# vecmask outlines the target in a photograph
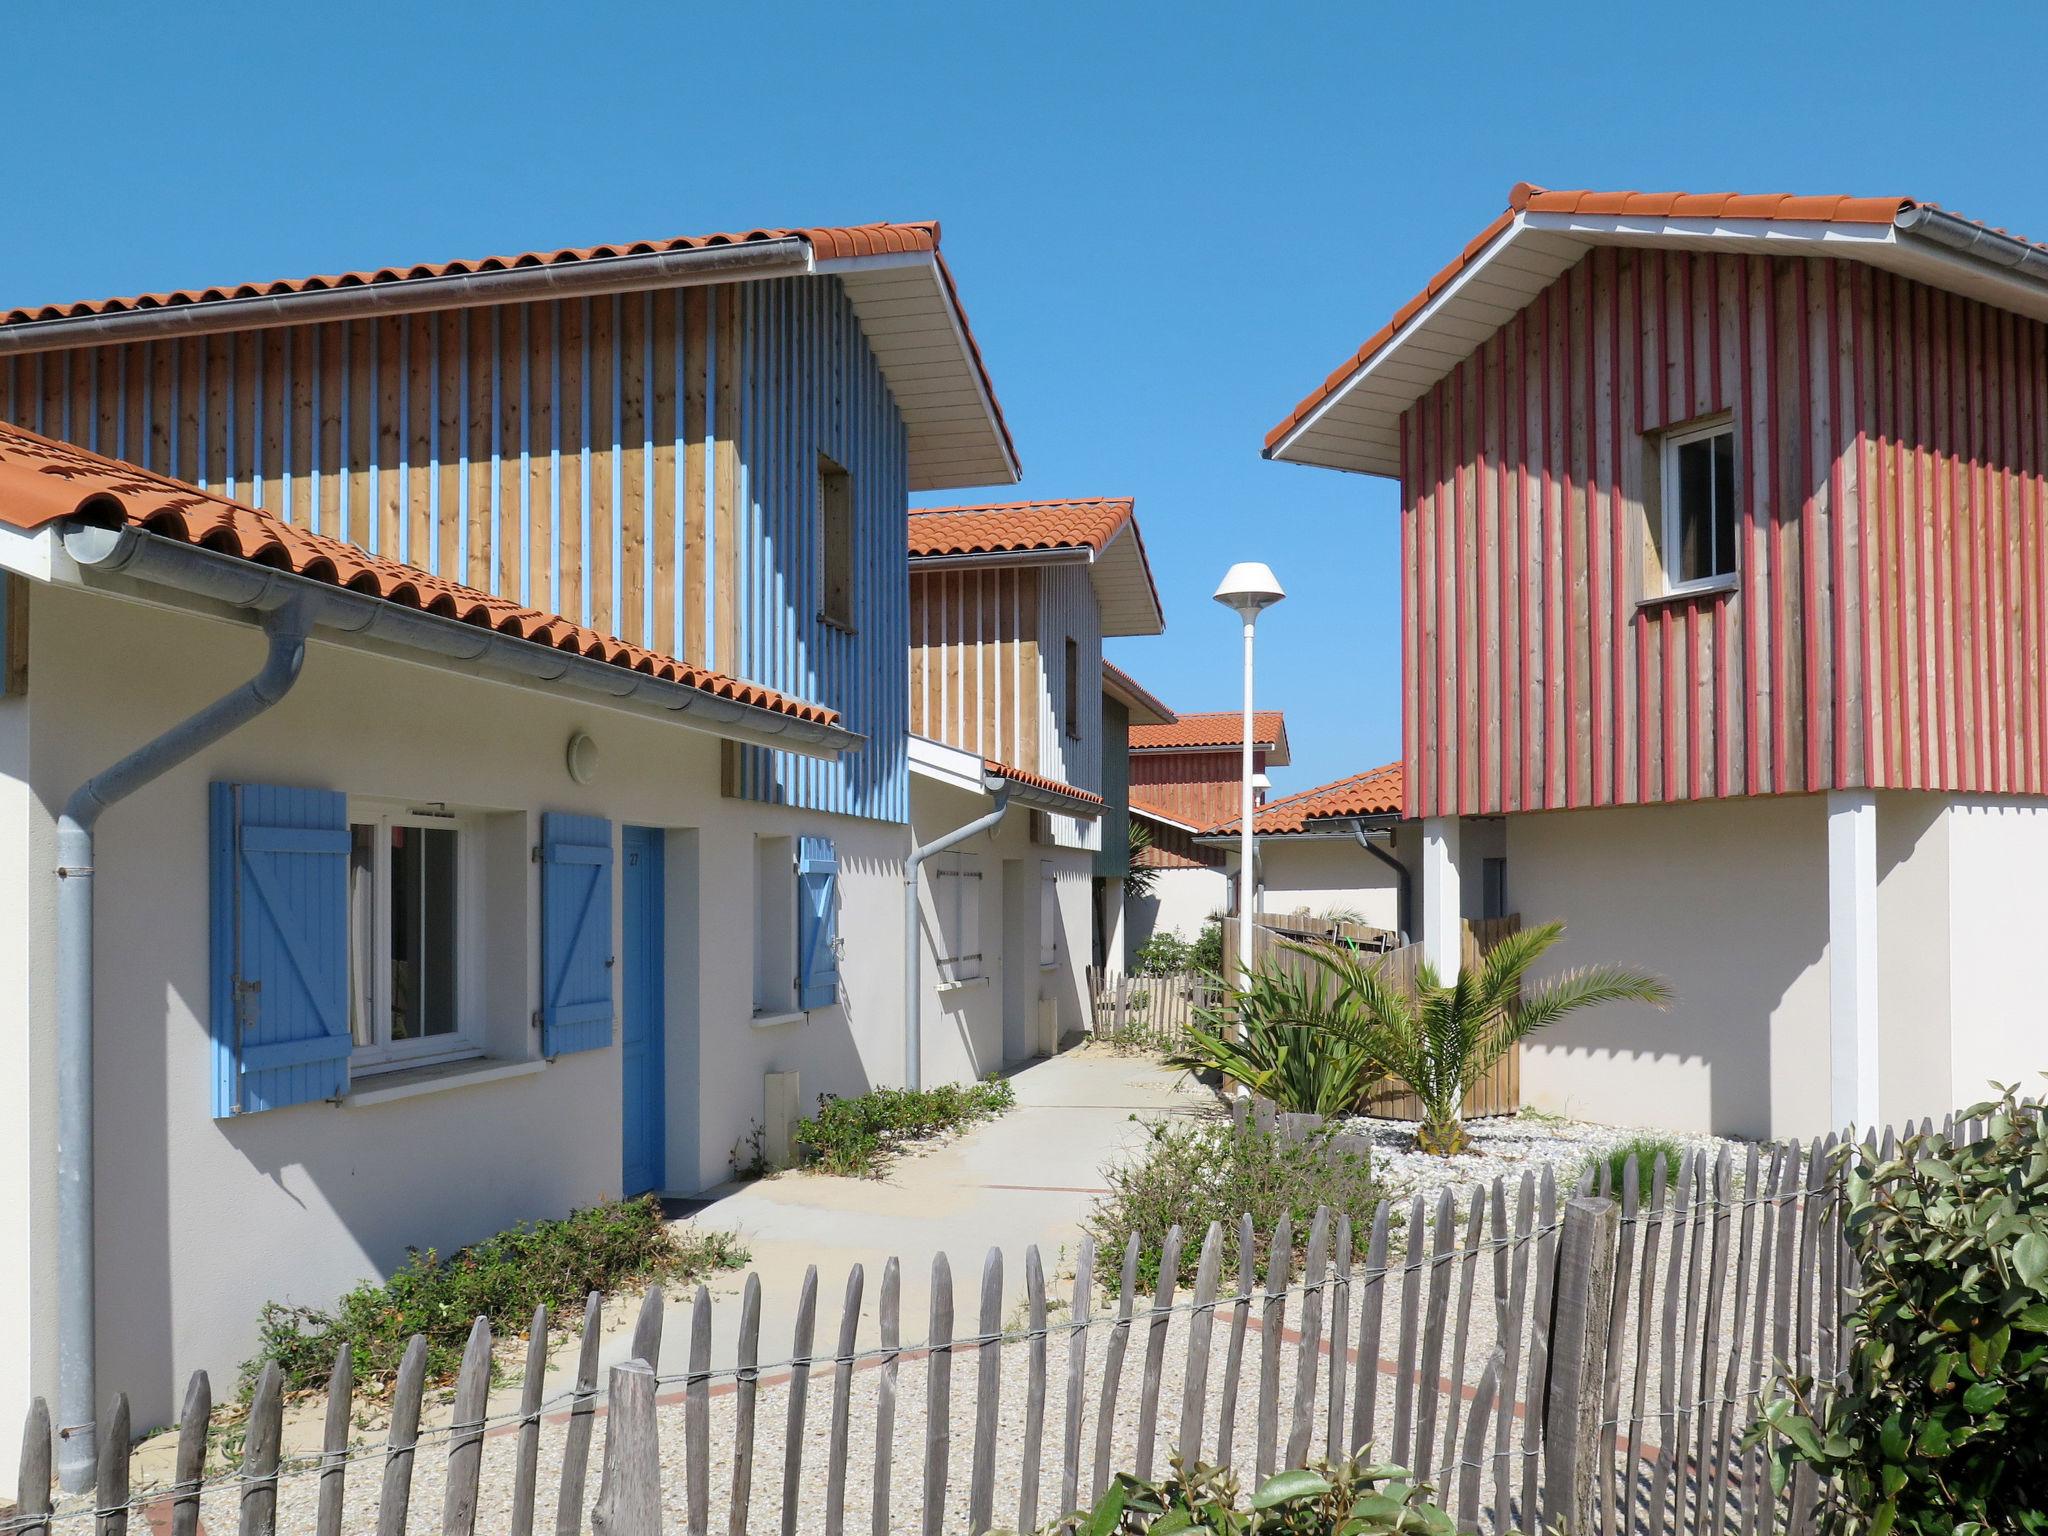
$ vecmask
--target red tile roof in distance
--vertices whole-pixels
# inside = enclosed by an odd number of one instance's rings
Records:
[[[1133,517],[1134,503],[1130,497],[1021,502],[912,510],[908,516],[910,558],[921,558],[1087,548],[1099,554]]]
[[[1131,792],[1126,799],[1130,810],[1146,817],[1173,825],[1199,831],[1184,815],[1160,803],[1149,800],[1137,792]]]
[[[1355,352],[1266,434],[1265,447],[1270,451],[1410,323],[1523,212],[1817,223],[1891,225],[1908,209],[1920,208],[1961,217],[1937,204],[1912,198],[1821,195],[1552,190],[1524,182],[1510,190],[1509,205]],[[1979,225],[1998,234],[2020,239],[1992,226]]]
[[[984,770],[987,774],[1003,778],[1040,790],[1068,797],[1090,805],[1101,806],[1104,802],[1101,796],[1043,775],[1013,767],[994,759],[984,759]]]
[[[1256,836],[1299,834],[1310,830],[1315,821],[1401,814],[1404,774],[1398,761],[1275,800],[1258,809],[1252,818]],[[1241,820],[1234,817],[1210,830],[1211,835],[1236,832]]]
[[[71,517],[118,523],[452,619],[698,689],[708,695],[822,725],[839,725],[838,712],[602,635],[589,627],[436,576],[422,569],[368,554],[355,546],[296,527],[277,516],[135,466],[0,421],[0,522],[28,531]]]
[[[847,226],[771,228],[489,256],[483,258],[384,267],[334,274],[178,290],[134,296],[14,308],[0,315],[1,325],[203,304],[214,301],[285,296],[317,291],[398,283],[413,279],[468,275],[525,268],[555,266],[623,256],[652,255],[795,238],[806,240],[820,259],[939,250],[939,226],[936,220]]]
[[[1130,730],[1130,746],[1133,750],[1158,749],[1222,748],[1239,746],[1242,742],[1242,713],[1237,711],[1199,713],[1182,713],[1174,723],[1166,725],[1133,725]],[[1271,746],[1278,743],[1284,733],[1284,713],[1276,710],[1254,712],[1254,744]]]

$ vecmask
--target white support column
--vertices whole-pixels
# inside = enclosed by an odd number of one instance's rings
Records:
[[[1103,892],[1104,969],[1107,973],[1121,975],[1127,972],[1126,939],[1126,888],[1123,878],[1109,878],[1104,881]]]
[[[1876,804],[1868,791],[1831,791],[1828,796],[1829,986],[1831,1038],[1831,1112],[1834,1125],[1867,1128],[1877,1124],[1879,1025],[1877,970],[1877,889]]]
[[[1424,957],[1447,983],[1458,975],[1462,955],[1462,907],[1459,866],[1460,824],[1456,818],[1430,818],[1423,821],[1422,892],[1420,922]]]

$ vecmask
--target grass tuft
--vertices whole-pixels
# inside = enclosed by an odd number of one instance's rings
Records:
[[[795,1141],[807,1151],[816,1171],[855,1177],[876,1177],[888,1156],[904,1143],[996,1117],[1015,1106],[1015,1090],[1007,1079],[993,1078],[969,1085],[945,1085],[923,1090],[887,1088],[856,1096],[822,1098],[817,1114],[796,1124]]]

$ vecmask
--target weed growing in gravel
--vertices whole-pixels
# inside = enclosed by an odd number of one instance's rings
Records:
[[[1015,1106],[1015,1090],[1007,1079],[993,1078],[971,1085],[946,1085],[924,1090],[887,1088],[854,1097],[822,1097],[817,1114],[796,1124],[795,1139],[808,1152],[819,1172],[861,1177],[877,1176],[888,1153],[900,1144],[998,1116]]]
[[[1675,1140],[1667,1136],[1641,1135],[1601,1152],[1590,1153],[1579,1165],[1575,1175],[1582,1177],[1590,1169],[1597,1189],[1603,1165],[1608,1171],[1609,1188],[1618,1195],[1623,1187],[1625,1165],[1632,1156],[1637,1160],[1640,1189],[1646,1198],[1652,1189],[1655,1171],[1660,1162],[1664,1167],[1668,1184],[1676,1181],[1684,1165],[1686,1150]]]
[[[245,1398],[265,1361],[277,1360],[289,1391],[324,1386],[341,1343],[351,1344],[356,1378],[372,1391],[396,1372],[409,1339],[416,1333],[427,1338],[429,1382],[453,1376],[475,1317],[488,1317],[495,1335],[524,1332],[536,1306],[545,1303],[554,1316],[579,1316],[586,1295],[640,1284],[693,1278],[706,1272],[743,1266],[750,1256],[731,1233],[672,1228],[652,1196],[588,1207],[565,1218],[519,1225],[444,1257],[431,1249],[414,1251],[387,1283],[365,1282],[339,1299],[332,1311],[267,1302],[260,1313],[260,1353],[244,1365],[241,1387]]]
[[[1333,1220],[1348,1213],[1357,1232],[1369,1227],[1380,1193],[1367,1152],[1355,1141],[1340,1142],[1333,1126],[1292,1143],[1272,1131],[1214,1123],[1191,1126],[1149,1126],[1150,1143],[1136,1160],[1104,1171],[1110,1194],[1097,1201],[1087,1223],[1097,1242],[1096,1276],[1112,1293],[1119,1287],[1122,1255],[1132,1233],[1140,1235],[1139,1284],[1148,1292],[1157,1285],[1164,1233],[1177,1223],[1185,1236],[1178,1272],[1181,1283],[1192,1283],[1209,1223],[1219,1220],[1225,1229],[1223,1268],[1231,1276],[1240,1272],[1235,1240],[1241,1215],[1252,1215],[1261,1268],[1280,1216],[1288,1216],[1296,1253],[1304,1253],[1316,1207],[1328,1206]]]

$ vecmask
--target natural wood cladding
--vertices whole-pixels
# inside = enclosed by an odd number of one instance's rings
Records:
[[[1030,567],[914,572],[910,579],[910,630],[911,636],[910,731],[1030,771],[1041,771],[1041,680],[1039,647],[1040,572]]]
[[[745,338],[738,286],[723,286],[434,312],[0,358],[0,416],[227,494],[369,549],[585,622],[603,631],[710,666],[740,667]]]
[[[1242,807],[1241,748],[1212,751],[1132,751],[1130,758],[1130,792],[1137,798],[1169,812],[1193,826],[1206,829],[1237,818]],[[1266,771],[1265,753],[1257,752],[1254,758],[1255,771]]]
[[[2048,331],[2034,323],[1846,260],[1599,249],[1583,259],[1408,410],[1402,420],[1404,755],[1409,815],[1465,814],[1862,787],[2041,793],[2044,701],[2041,662],[2048,553],[2042,506],[2048,467]],[[1739,515],[1736,590],[1659,600],[1646,506],[1660,430],[1725,411],[1735,422]]]

